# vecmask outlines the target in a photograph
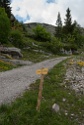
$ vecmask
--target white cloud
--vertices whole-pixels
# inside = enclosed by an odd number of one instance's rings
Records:
[[[84,0],[54,0],[54,2],[50,3],[45,2],[48,0],[13,0],[12,1],[11,5],[12,7],[12,12],[15,16],[17,15],[22,18],[23,18],[23,21],[25,18],[26,20],[27,18],[26,22],[40,22],[47,23],[55,25],[55,24],[57,17],[58,12],[60,12],[62,20],[63,22],[65,17],[66,11],[66,9],[69,7],[71,11],[72,18],[73,20],[77,20],[78,23],[82,26],[84,26],[84,22],[83,24],[84,20],[83,13],[84,9],[83,4],[84,6]],[[30,17],[30,21],[28,17],[28,20],[27,17],[27,16],[28,14]],[[49,0],[50,1],[52,0]]]

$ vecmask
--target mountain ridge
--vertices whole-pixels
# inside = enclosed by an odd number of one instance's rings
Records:
[[[26,30],[29,34],[33,34],[32,30],[38,25],[40,25],[44,27],[50,34],[51,32],[51,35],[54,35],[55,33],[55,28],[57,28],[53,25],[45,23],[42,23],[33,22],[29,23],[25,23],[24,25]]]
[[[24,25],[26,30],[29,34],[33,34],[33,31],[32,30],[38,25],[39,25],[43,26],[46,30],[47,31],[48,31],[53,37],[56,31],[55,30],[56,26],[55,26],[51,24],[44,23],[36,22],[31,22],[29,23],[25,23]],[[84,35],[84,27],[80,27],[82,26],[78,27],[80,28],[82,35]]]

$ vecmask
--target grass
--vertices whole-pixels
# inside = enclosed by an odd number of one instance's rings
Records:
[[[37,112],[36,109],[37,100],[39,84],[40,80],[37,80],[36,83],[32,84],[31,85],[29,90],[25,92],[21,98],[17,98],[12,104],[8,105],[2,105],[0,108],[0,125],[79,125],[79,122],[84,122],[83,120],[84,112],[83,108],[84,106],[84,96],[77,96],[75,92],[64,86],[62,84],[66,70],[64,65],[66,62],[67,61],[62,61],[64,62],[60,63],[53,68],[53,69],[49,71],[48,75],[45,76],[44,83],[42,101],[40,109],[40,112]],[[60,107],[60,111],[57,113],[51,110],[53,109],[51,108],[54,103],[57,103]],[[66,99],[64,103],[63,98],[65,98]],[[67,111],[68,115],[64,115]]]
[[[24,60],[28,60],[36,63],[37,62],[44,61],[42,60],[48,59],[53,57],[57,57],[46,49],[48,48],[46,48],[42,45],[45,45],[45,43],[34,40],[30,38],[26,38],[25,41],[26,41],[25,44],[27,46],[23,47],[26,48],[22,50],[23,56],[22,60],[23,59]]]
[[[12,70],[10,69],[16,68],[16,66],[9,62],[7,62],[0,60],[0,72],[3,71]]]
[[[36,52],[31,50],[26,50],[24,51],[23,52],[23,56],[24,54],[23,60],[28,60],[34,62],[34,63],[43,61],[44,60],[56,57],[55,55],[50,55],[44,54],[40,52]]]

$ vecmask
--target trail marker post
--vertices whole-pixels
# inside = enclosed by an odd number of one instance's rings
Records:
[[[36,70],[36,74],[41,75],[40,83],[39,88],[38,98],[37,103],[36,110],[39,111],[40,111],[40,107],[42,96],[43,84],[44,79],[44,75],[48,74],[48,68],[44,68]]]

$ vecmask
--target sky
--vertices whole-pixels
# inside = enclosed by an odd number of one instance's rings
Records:
[[[12,12],[13,14],[16,18],[17,19],[22,22],[25,23],[35,22],[44,23],[55,25],[56,25],[56,23],[58,12],[60,12],[62,22],[64,23],[64,19],[67,17],[65,17],[67,8],[69,7],[71,11],[72,23],[75,19],[79,25],[80,23],[80,26],[84,27],[84,13],[83,15],[84,9],[84,0],[12,0],[11,2]]]

